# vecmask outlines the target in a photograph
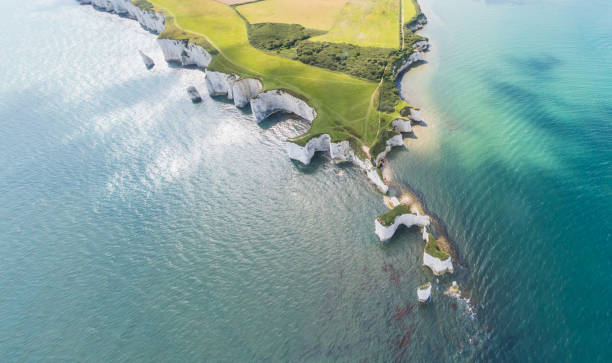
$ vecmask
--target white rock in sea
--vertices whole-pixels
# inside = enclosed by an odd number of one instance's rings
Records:
[[[379,165],[380,161],[390,152],[392,147],[397,146],[404,146],[402,134],[397,134],[392,137],[386,141],[386,146],[384,151],[378,154],[375,160],[376,165]]]
[[[422,113],[420,109],[411,108],[410,111],[410,117],[413,121],[418,122],[424,122],[422,115]]]
[[[424,250],[423,261],[423,266],[429,267],[435,275],[441,275],[447,272],[453,273],[453,267],[450,255],[446,260],[442,260],[436,257],[430,255]]]
[[[198,103],[202,101],[202,99],[199,93],[196,88],[197,87],[191,86],[187,88],[187,91],[193,103]]]
[[[172,39],[158,38],[157,41],[164,55],[164,59],[168,62],[177,63],[183,66],[195,66],[204,69],[210,64],[212,57],[209,53],[200,46],[192,43],[189,43],[187,39],[179,40]]]
[[[422,303],[424,303],[428,302],[431,298],[431,289],[432,287],[431,283],[427,282],[427,283],[418,287],[417,290],[418,301]]]
[[[412,129],[411,122],[412,121],[399,118],[393,121],[391,125],[392,125],[392,127],[395,131],[405,133],[412,132]]]
[[[231,87],[232,92],[232,96],[234,103],[237,107],[244,107],[250,103],[251,99],[262,91],[263,86],[260,80],[252,78],[246,78],[234,81]]]
[[[425,60],[424,53],[421,51],[417,51],[412,53],[405,59],[403,63],[395,73],[396,77],[400,75],[414,64]]]
[[[155,64],[152,58],[151,58],[145,54],[140,50],[138,50],[139,53],[147,69],[149,69],[153,68]]]
[[[409,228],[415,225],[422,227],[430,225],[430,218],[427,216],[418,216],[414,214],[401,214],[403,215],[395,216],[394,223],[389,226],[385,226],[379,222],[378,217],[375,221],[375,232],[381,242],[385,241],[389,239],[393,236],[397,229],[400,225],[404,225]]]
[[[251,106],[256,122],[260,122],[272,114],[278,112],[290,113],[296,115],[310,123],[316,118],[317,114],[315,110],[306,103],[306,102],[284,90],[276,89],[278,90],[270,90],[260,93],[251,99]]]

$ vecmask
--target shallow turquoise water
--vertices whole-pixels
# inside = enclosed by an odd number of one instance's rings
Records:
[[[237,110],[231,104],[206,97],[201,105],[191,105],[184,88],[194,83],[205,94],[202,72],[167,67],[152,37],[135,23],[64,0],[18,3],[12,0],[0,3],[0,46],[8,56],[0,58],[0,309],[0,361],[65,360],[348,361],[431,360],[604,360],[608,352],[611,295],[609,251],[612,190],[610,97],[612,93],[610,5],[600,0],[585,8],[576,1],[522,3],[455,1],[428,1],[422,6],[431,18],[426,31],[434,45],[427,65],[416,68],[404,79],[410,101],[424,107],[429,127],[420,128],[406,150],[392,153],[396,177],[422,192],[430,209],[444,220],[462,258],[455,277],[475,304],[472,315],[464,302],[453,302],[440,294],[452,281],[447,277],[436,280],[419,265],[423,247],[416,232],[404,229],[387,247],[380,248],[373,232],[373,218],[385,210],[381,197],[354,168],[330,166],[323,156],[306,169],[287,160],[282,140],[306,129],[304,124],[283,117],[256,126],[249,113]],[[424,307],[415,305],[415,287],[427,280],[435,283],[434,303]],[[151,71],[144,69],[137,48],[152,56],[158,65]]]

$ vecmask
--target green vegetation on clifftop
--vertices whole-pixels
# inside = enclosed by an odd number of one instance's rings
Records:
[[[425,247],[425,252],[433,257],[439,258],[439,259],[443,261],[450,257],[450,255],[439,248],[437,240],[430,234],[428,234],[428,240]]]
[[[405,214],[412,214],[412,213],[409,206],[403,205],[399,205],[386,213],[377,217],[377,220],[384,226],[389,226],[393,224],[395,220],[396,217]]]
[[[348,140],[356,154],[363,158],[366,154],[363,149],[379,145],[393,119],[399,117],[399,112],[403,106],[397,91],[393,91],[394,85],[391,74],[398,61],[411,51],[387,48],[374,48],[347,44],[312,42],[312,36],[317,32],[296,24],[251,24],[239,13],[241,6],[233,7],[214,0],[133,0],[137,6],[163,13],[166,18],[166,27],[159,37],[183,40],[200,45],[214,56],[208,68],[221,72],[233,73],[243,78],[258,78],[263,82],[264,90],[283,89],[306,100],[317,112],[317,116],[306,133],[292,140],[303,145],[313,137],[324,133],[329,134],[333,142]],[[341,27],[343,32],[370,32],[370,28]],[[376,8],[380,10],[391,4],[390,0],[367,0],[377,3]],[[397,22],[399,16],[396,12],[384,16]],[[399,25],[394,30],[399,38]],[[301,19],[317,19],[297,16]],[[290,59],[296,57],[302,61]]]

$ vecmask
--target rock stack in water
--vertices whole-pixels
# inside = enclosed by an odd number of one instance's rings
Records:
[[[141,51],[140,50],[138,51],[147,69],[152,69],[155,65],[154,61],[148,56]]]
[[[187,91],[193,103],[198,103],[202,101],[202,99],[198,91],[197,90],[194,86],[191,86],[187,88]]]

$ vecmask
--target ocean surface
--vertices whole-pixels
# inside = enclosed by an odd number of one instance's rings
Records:
[[[356,168],[332,166],[323,155],[307,168],[287,159],[282,141],[306,130],[307,124],[281,116],[260,124],[228,102],[207,97],[202,71],[168,67],[153,37],[133,21],[78,5],[74,0],[0,1],[0,252],[0,362],[27,361],[607,361],[612,351],[612,88],[612,3],[606,0],[543,0],[523,1],[422,0],[422,7],[431,21],[422,32],[433,42],[425,64],[412,69],[402,81],[402,91],[410,103],[423,107],[426,121],[406,143],[408,148],[391,153],[395,178],[419,191],[431,212],[443,220],[460,258],[454,275],[437,278],[421,266],[423,246],[416,230],[402,229],[388,245],[380,246],[374,233],[374,218],[386,210],[381,196]],[[433,304],[417,305],[415,287],[429,280],[434,283]],[[441,294],[456,279],[468,300],[453,300]],[[199,88],[204,100],[192,105],[185,89],[192,84]],[[137,49],[153,57],[157,66],[146,71]]]

